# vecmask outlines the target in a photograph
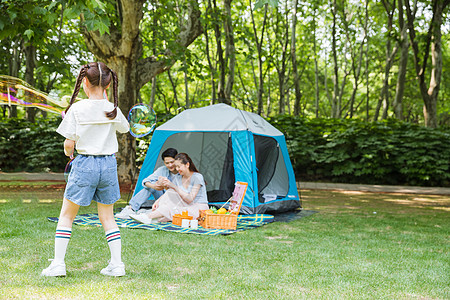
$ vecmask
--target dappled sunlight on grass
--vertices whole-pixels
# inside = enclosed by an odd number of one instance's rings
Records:
[[[7,203],[13,201],[19,201],[25,204],[30,204],[37,203],[47,205],[56,203],[61,204],[64,196],[65,183],[57,182],[35,182],[13,181],[7,182],[0,182],[0,204]],[[131,197],[130,192],[123,192],[120,200],[116,202],[115,208],[125,206]]]
[[[340,191],[340,193],[348,195],[361,195],[366,193],[359,191],[358,191]]]
[[[408,299],[412,297],[423,299],[446,299],[449,291],[448,266],[448,214],[449,200],[446,196],[309,190],[301,191],[304,210],[314,210],[320,212],[289,222],[275,222],[259,228],[224,236],[204,236],[125,228],[121,229],[123,256],[128,274],[123,278],[106,278],[99,273],[109,258],[109,250],[101,227],[75,226],[66,257],[68,276],[64,278],[43,278],[38,276],[53,253],[55,223],[48,222],[47,217],[59,215],[64,190],[43,187],[34,189],[9,188],[0,190],[0,275],[3,295],[12,298],[82,299],[182,299],[241,299]],[[79,214],[97,212],[97,206],[93,203],[88,207],[81,207]],[[125,192],[117,206],[123,206],[130,197]]]
[[[443,195],[428,195],[376,193],[353,191],[301,191],[303,208],[307,210],[317,210],[329,213],[343,213],[357,210],[366,211],[372,206],[381,206],[381,211],[391,212],[393,211],[405,213],[409,213],[413,210],[425,208],[435,210],[450,211],[450,197]]]
[[[38,202],[41,203],[55,203],[58,201],[55,199],[39,199]]]
[[[421,197],[420,198],[406,199],[385,199],[385,201],[389,202],[393,202],[397,204],[404,205],[411,207],[418,208],[429,208],[439,210],[450,211],[450,201],[448,200],[443,200],[441,199],[437,201],[434,199],[429,199]]]

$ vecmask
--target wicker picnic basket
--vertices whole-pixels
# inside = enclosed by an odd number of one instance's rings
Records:
[[[216,214],[209,212],[208,214],[205,209],[200,211],[199,224],[201,226],[204,228],[213,229],[229,229],[236,230],[237,224],[237,216],[239,213],[242,203],[248,184],[244,182],[239,182],[239,181],[235,183],[235,188],[233,192],[233,195],[222,207],[229,203],[228,208],[228,214]]]
[[[214,229],[230,229],[235,230],[237,225],[237,215],[233,213],[234,214],[222,214],[206,213],[206,211],[201,209],[200,214],[199,221],[199,225],[203,227],[203,228]]]

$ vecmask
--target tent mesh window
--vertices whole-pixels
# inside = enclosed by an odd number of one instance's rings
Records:
[[[187,153],[191,158],[199,171],[204,177],[206,184],[209,203],[226,201],[231,196],[234,189],[235,178],[233,154],[230,133],[224,132],[182,132],[171,135],[166,141],[161,149],[158,157],[160,157],[163,151],[170,147],[175,148],[180,153]],[[162,161],[158,160],[154,170],[163,165]]]
[[[266,136],[254,135],[255,155],[255,159],[257,171],[258,189],[258,199],[260,203],[264,203],[273,200],[286,197],[289,190],[289,179],[287,169],[278,143],[275,139]]]

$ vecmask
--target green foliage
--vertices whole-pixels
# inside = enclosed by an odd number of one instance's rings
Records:
[[[86,0],[82,1],[69,1],[67,9],[64,10],[64,16],[70,19],[75,19],[82,16],[83,24],[88,31],[94,31],[98,30],[101,35],[109,33],[110,21],[107,15],[106,10],[106,5],[104,2],[96,0]]]
[[[255,35],[250,17],[251,12],[255,20],[256,35],[262,43],[263,97],[263,115],[277,114],[280,109],[280,96],[284,93],[285,104],[283,109],[293,112],[295,99],[292,64],[289,55],[283,56],[283,51],[297,53],[297,67],[300,71],[300,88],[302,95],[300,114],[307,116],[319,115],[323,117],[331,116],[332,109],[329,101],[335,86],[332,67],[334,63],[330,47],[333,17],[332,1],[317,1],[301,3],[297,8],[296,49],[291,49],[291,23],[295,2],[272,0],[258,0],[254,1],[234,2],[230,9],[236,61],[231,98],[234,106],[251,111],[258,103],[258,59]],[[87,62],[105,58],[94,58],[88,51],[81,33],[85,29],[107,35],[113,28],[121,32],[122,23],[128,24],[118,1],[88,0],[13,0],[2,0],[0,8],[5,13],[0,15],[0,73],[13,75],[23,79],[26,59],[23,51],[25,44],[36,48],[35,87],[45,92],[57,89],[58,94],[72,89],[79,66]],[[225,51],[227,38],[223,26],[226,16],[223,3],[199,2],[205,34],[193,42],[187,50],[176,41],[182,24],[187,18],[187,1],[170,1],[164,0],[144,4],[142,20],[139,27],[142,44],[142,58],[153,58],[159,61],[166,60],[171,72],[171,80],[165,71],[157,76],[155,107],[175,114],[177,108],[200,99],[212,99],[213,86],[216,93],[222,75],[218,64],[219,46]],[[338,76],[336,83],[342,93],[342,114],[373,120],[384,82],[387,41],[393,46],[400,37],[399,28],[395,25],[388,33],[388,18],[385,6],[379,1],[369,2],[368,14],[370,29],[364,39],[364,6],[362,2],[338,2],[336,25]],[[423,102],[420,93],[413,59],[409,59],[405,83],[403,101],[404,120],[423,123]],[[442,30],[442,73],[437,110],[439,124],[450,124],[450,77],[444,75],[449,73],[450,59],[449,30]],[[417,13],[414,23],[417,33],[417,40],[421,53],[424,49],[425,35],[432,17],[432,4],[423,2],[418,8],[429,13]],[[394,99],[398,77],[399,50],[389,73],[389,99]],[[139,91],[142,99],[149,104],[151,84],[147,84]],[[360,47],[364,49],[360,74],[357,79],[354,70],[359,59]],[[358,84],[352,109],[347,101]],[[281,79],[280,67],[285,63],[287,70]],[[393,23],[398,24],[399,13],[395,9]],[[448,18],[444,18],[443,28],[448,28]],[[386,116],[393,116],[391,104]],[[283,86],[279,84],[282,78],[286,81]],[[316,106],[316,90],[319,101]],[[167,56],[169,49],[173,56]],[[267,22],[263,21],[267,12]],[[317,70],[317,89],[315,84]]]
[[[277,7],[278,5],[278,0],[258,0],[255,4],[253,9],[256,10],[260,9],[261,8],[265,5],[268,4],[272,6],[273,7]]]
[[[68,160],[63,153],[63,144],[64,138],[55,132],[60,119],[53,119],[31,123],[25,120],[11,118],[13,119],[4,119],[0,120],[0,170],[4,172],[26,171],[35,172],[49,171],[58,172],[62,172]]]
[[[329,180],[337,182],[379,184],[398,184],[428,186],[450,186],[450,131],[446,129],[432,129],[419,126],[414,124],[392,120],[370,123],[354,120],[320,119],[309,120],[287,116],[280,116],[269,119],[271,123],[285,133],[295,173],[299,179],[312,180]]]
[[[0,8],[7,13],[0,14],[0,40],[8,38],[12,38],[14,39],[21,35],[25,40],[34,42],[41,41],[59,17],[60,13],[57,5],[58,1],[40,0],[35,1],[17,0],[13,1],[5,0],[0,2]]]

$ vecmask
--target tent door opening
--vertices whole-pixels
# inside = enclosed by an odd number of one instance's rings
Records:
[[[265,203],[280,198],[284,198],[288,194],[289,188],[289,177],[279,145],[277,141],[270,137],[258,135],[254,135],[255,155],[255,160],[257,173],[258,187],[258,201],[261,203]]]
[[[187,153],[195,163],[196,167],[204,177],[206,184],[208,198],[208,202],[212,204],[215,202],[225,202],[231,197],[234,189],[235,178],[233,153],[232,144],[230,133],[226,132],[182,132],[171,135],[167,138],[160,151],[159,158],[164,150],[170,147],[175,148],[180,153]],[[163,165],[162,161],[158,160],[154,170]]]

